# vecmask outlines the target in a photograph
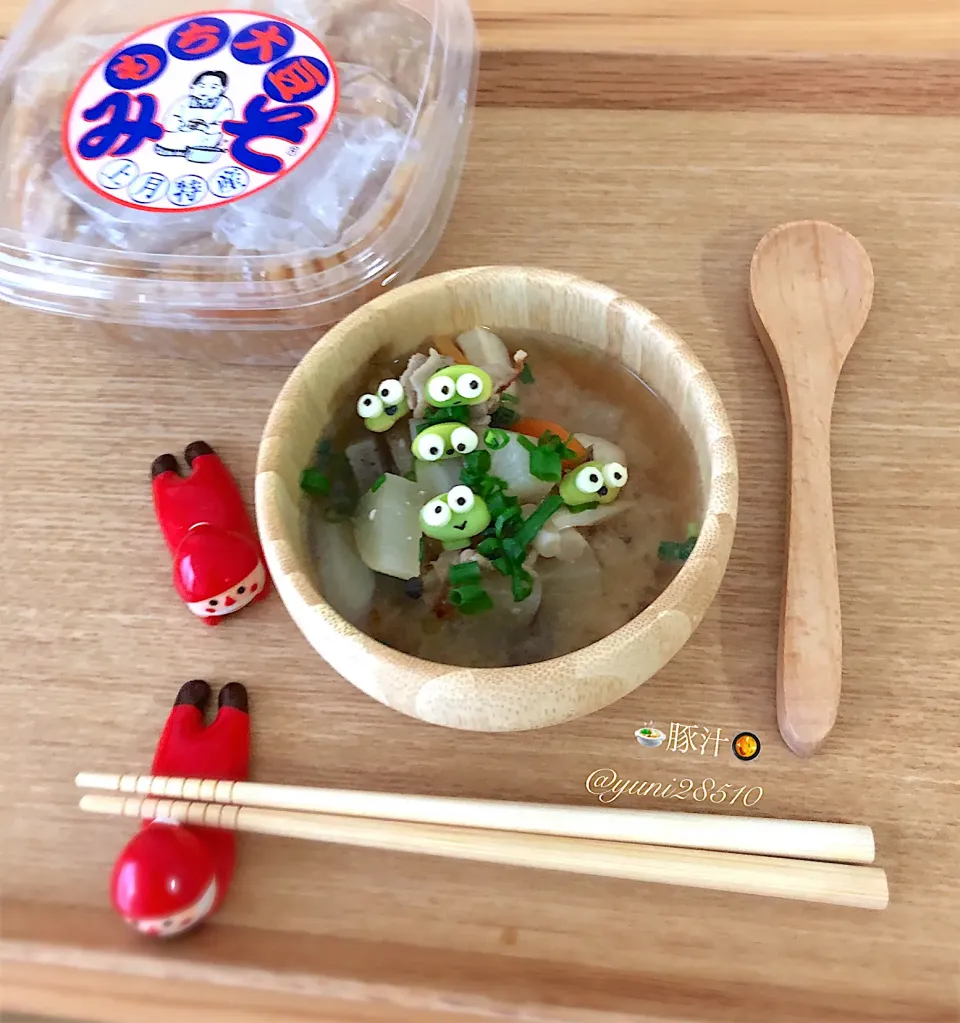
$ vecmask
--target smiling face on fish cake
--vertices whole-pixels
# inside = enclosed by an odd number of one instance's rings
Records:
[[[491,520],[489,511],[483,499],[475,494],[466,485],[458,485],[448,492],[429,501],[420,511],[420,524],[426,536],[442,541],[447,549],[458,549],[468,546],[471,538],[486,529]]]

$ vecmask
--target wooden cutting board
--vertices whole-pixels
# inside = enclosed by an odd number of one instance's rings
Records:
[[[524,109],[525,68],[575,68],[578,59],[526,54],[514,69],[504,54],[490,54],[462,190],[431,269],[495,262],[537,263],[600,279],[648,305],[687,338],[717,382],[735,427],[742,468],[741,525],[718,602],[682,654],[645,687],[599,714],[539,733],[487,737],[438,729],[395,715],[333,675],[300,637],[276,596],[224,628],[198,631],[174,597],[150,502],[146,471],[155,454],[202,436],[219,449],[249,492],[259,431],[286,371],[179,363],[98,340],[93,327],[6,308],[0,340],[0,534],[6,584],[0,597],[0,805],[3,980],[0,1005],[15,1010],[111,1023],[199,1018],[233,1023],[303,1019],[456,1023],[490,1018],[578,1023],[666,1021],[955,1023],[958,1018],[960,735],[960,524],[960,313],[956,300],[960,250],[960,117],[877,115],[928,87],[938,95],[954,65],[925,60],[905,92],[864,89],[874,113],[824,112],[824,93],[804,111],[800,90],[778,110],[755,91],[720,101],[686,72],[665,99],[617,64],[562,103],[545,85],[531,100],[554,108]],[[108,869],[132,828],[128,822],[80,817],[71,778],[78,769],[145,769],[176,687],[198,675],[216,684],[239,678],[252,692],[256,778],[262,780],[596,805],[605,771],[653,786],[688,777],[699,791],[763,790],[747,813],[870,823],[891,885],[891,907],[880,914],[244,836],[236,885],[215,926],[168,947],[141,943],[105,908]],[[802,763],[777,738],[774,697],[784,518],[785,424],[775,382],[748,320],[747,269],[756,240],[774,223],[805,217],[829,219],[859,236],[878,277],[873,312],[841,378],[834,419],[834,489],[844,628],[844,694],[838,723],[821,755]],[[646,721],[699,738],[694,749],[640,749],[632,732]],[[732,758],[728,738],[744,728],[761,736],[762,755],[749,765]],[[667,808],[655,795],[622,797],[615,805]],[[616,84],[639,90],[626,110]]]

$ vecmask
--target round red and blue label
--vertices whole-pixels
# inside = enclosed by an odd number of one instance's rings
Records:
[[[100,195],[128,207],[165,212],[182,212],[222,205],[255,193],[282,177],[308,156],[323,137],[336,111],[339,93],[336,67],[320,40],[284,18],[247,11],[214,11],[171,19],[145,29],[124,40],[97,62],[81,80],[67,107],[63,127],[63,148],[76,173]]]

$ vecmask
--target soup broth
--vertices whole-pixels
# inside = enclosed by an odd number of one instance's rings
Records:
[[[407,489],[424,505],[461,483],[464,457],[444,457],[428,464],[412,457],[410,416],[398,420],[382,433],[372,432],[353,405],[340,411],[331,431],[320,441],[320,469],[331,470],[332,487],[308,504],[308,525],[321,593],[340,614],[383,644],[428,660],[476,668],[520,665],[564,655],[609,635],[650,605],[676,576],[702,518],[703,500],[693,445],[674,413],[649,387],[615,360],[569,339],[497,330],[511,356],[519,349],[527,352],[527,373],[513,384],[494,425],[513,416],[559,425],[570,435],[584,435],[579,463],[597,466],[607,480],[617,478],[608,441],[621,451],[627,481],[609,504],[565,505],[548,519],[523,562],[533,586],[529,597],[518,602],[511,579],[474,552],[487,536],[495,536],[499,519],[494,519],[462,550],[447,550],[435,539],[418,536],[423,526],[411,504],[400,510],[394,526],[402,551],[390,551],[392,576],[369,567],[381,554],[370,554],[373,528],[388,528],[383,516],[397,511],[386,499]],[[459,595],[476,593],[471,582],[459,588],[449,567],[474,559],[483,569],[479,583],[493,606],[478,611],[467,595],[461,613],[453,603]],[[381,381],[401,378],[407,359],[372,364],[354,394],[375,395]],[[531,481],[534,487],[518,496],[525,520],[548,498],[558,504],[558,483]],[[509,425],[506,452],[529,458]],[[578,468],[565,459],[563,493],[574,493],[566,481]],[[495,449],[489,475],[494,476],[505,455]],[[475,424],[482,451],[489,436],[482,422]],[[432,343],[427,339],[418,351],[428,352]],[[609,517],[591,524],[599,512]]]

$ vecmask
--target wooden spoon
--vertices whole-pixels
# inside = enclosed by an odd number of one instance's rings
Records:
[[[765,236],[755,250],[750,270],[753,321],[780,385],[787,418],[789,462],[786,569],[779,644],[777,705],[779,729],[788,747],[799,756],[810,756],[818,749],[834,725],[841,695],[841,617],[831,489],[830,427],[835,388],[845,359],[868,317],[875,279],[869,257],[857,239],[829,223],[803,221],[779,226]]]

